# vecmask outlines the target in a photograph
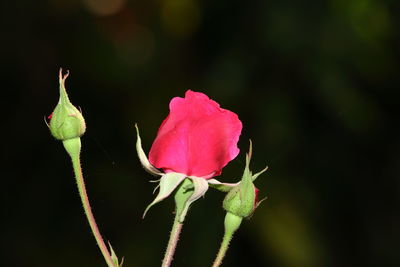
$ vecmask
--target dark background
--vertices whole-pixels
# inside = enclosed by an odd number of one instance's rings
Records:
[[[255,182],[262,196],[269,196],[249,221],[245,221],[233,241],[223,266],[315,267],[324,266],[400,266],[399,246],[400,234],[399,196],[400,148],[398,111],[400,56],[400,5],[398,0],[260,1],[162,0],[157,1],[89,0],[26,1],[3,1],[1,9],[1,77],[3,116],[3,187],[2,252],[1,266],[105,266],[83,213],[69,160],[61,144],[51,137],[43,118],[52,112],[58,100],[58,71],[60,67],[71,70],[66,84],[72,103],[82,108],[89,129],[82,139],[83,147],[82,161],[87,185],[95,216],[105,239],[110,240],[118,255],[125,257],[125,266],[160,266],[173,218],[173,200],[169,199],[153,207],[143,221],[140,216],[152,198],[152,177],[141,168],[135,152],[135,122],[139,123],[144,147],[148,152],[159,125],[168,113],[168,103],[173,96],[182,96],[188,88],[203,92],[226,108],[238,114],[244,126],[239,144],[241,154],[225,168],[220,181],[236,181],[241,175],[249,137],[254,141],[253,171],[257,171],[267,165],[271,168]],[[173,266],[211,266],[223,232],[222,194],[210,189],[204,198],[194,204],[187,218]]]

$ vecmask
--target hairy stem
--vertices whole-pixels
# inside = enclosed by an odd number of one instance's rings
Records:
[[[177,244],[181,232],[187,209],[186,205],[188,200],[192,195],[194,191],[193,183],[190,179],[186,178],[179,186],[174,198],[175,198],[176,208],[174,221],[165,255],[162,263],[162,267],[170,267]]]
[[[80,138],[73,138],[75,139],[70,139],[63,142],[66,149],[71,158],[78,188],[83,207],[88,221],[93,234],[106,262],[109,267],[116,267],[109,252],[105,243],[101,235],[92,212],[85,185],[82,171],[80,161],[80,146],[81,148]]]
[[[229,244],[233,236],[233,233],[229,234],[228,235],[225,231],[221,245],[216,258],[212,266],[213,267],[217,267],[221,265],[222,263],[222,261],[225,256],[229,246]]]
[[[224,258],[228,249],[231,239],[232,241],[233,235],[240,226],[242,219],[242,218],[229,212],[227,212],[224,223],[225,225],[225,230],[222,242],[216,258],[212,266],[213,267],[218,267],[221,265]]]
[[[179,221],[179,214],[176,213],[172,229],[171,231],[169,240],[168,244],[163,261],[162,262],[162,267],[169,267],[171,264],[179,238],[182,229],[183,223]]]

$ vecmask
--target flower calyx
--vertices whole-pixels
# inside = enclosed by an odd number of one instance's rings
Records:
[[[159,170],[150,163],[142,147],[138,126],[135,124],[137,135],[136,150],[141,164],[146,171],[155,176],[162,176],[158,181],[157,179],[158,184],[155,189],[159,189],[158,193],[154,200],[147,206],[143,215],[144,218],[149,209],[154,205],[160,202],[169,196],[174,191],[177,189],[175,196],[176,210],[179,216],[179,221],[183,222],[186,214],[191,204],[205,194],[209,187],[206,179],[201,177],[189,176],[185,174],[174,172],[167,172],[165,173]]]
[[[227,212],[235,215],[242,218],[249,218],[253,214],[255,210],[264,199],[260,201],[258,199],[258,189],[254,185],[254,180],[260,175],[268,169],[268,167],[257,173],[253,175],[249,168],[250,161],[252,156],[252,144],[250,140],[250,146],[249,151],[246,155],[246,164],[241,181],[233,186],[225,184],[215,184],[212,186],[224,192],[228,192],[223,202],[223,207]]]
[[[53,112],[48,118],[50,119],[49,128],[51,133],[55,138],[59,140],[64,141],[71,139],[78,138],[83,135],[86,129],[85,121],[81,113],[70,101],[67,94],[65,87],[65,81],[69,74],[68,71],[64,76],[60,67],[59,76],[59,81],[60,97],[58,103]]]

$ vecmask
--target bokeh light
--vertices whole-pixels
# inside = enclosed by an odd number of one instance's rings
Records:
[[[83,0],[83,2],[87,9],[92,13],[98,16],[108,16],[112,15],[116,13],[124,6],[125,2],[125,0]]]

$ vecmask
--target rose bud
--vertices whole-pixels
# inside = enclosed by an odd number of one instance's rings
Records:
[[[226,211],[242,218],[246,218],[250,217],[258,206],[263,200],[258,201],[258,194],[259,190],[254,186],[253,181],[261,174],[267,170],[266,168],[257,174],[253,175],[249,168],[249,166],[252,154],[252,146],[250,141],[250,147],[249,152],[246,156],[246,164],[243,175],[241,181],[228,192],[223,202],[223,207]]]
[[[60,69],[59,74],[60,96],[59,101],[56,107],[53,112],[49,117],[50,121],[49,126],[51,133],[56,139],[64,141],[70,139],[76,138],[82,136],[86,129],[85,121],[81,113],[70,101],[66,92],[65,85],[65,81],[69,74],[68,72],[64,76],[62,73],[62,69]]]
[[[262,201],[258,201],[258,194],[259,190],[254,186],[253,181],[261,174],[267,170],[267,168],[253,175],[249,168],[250,161],[252,156],[252,144],[250,140],[250,146],[249,151],[246,155],[246,164],[242,178],[240,182],[236,184],[226,184],[216,181],[211,184],[212,187],[224,192],[228,192],[223,202],[223,207],[227,212],[224,221],[224,234],[219,251],[212,266],[217,267],[221,265],[222,261],[225,256],[234,234],[239,228],[242,222],[243,218],[248,218],[253,214],[255,210]]]

